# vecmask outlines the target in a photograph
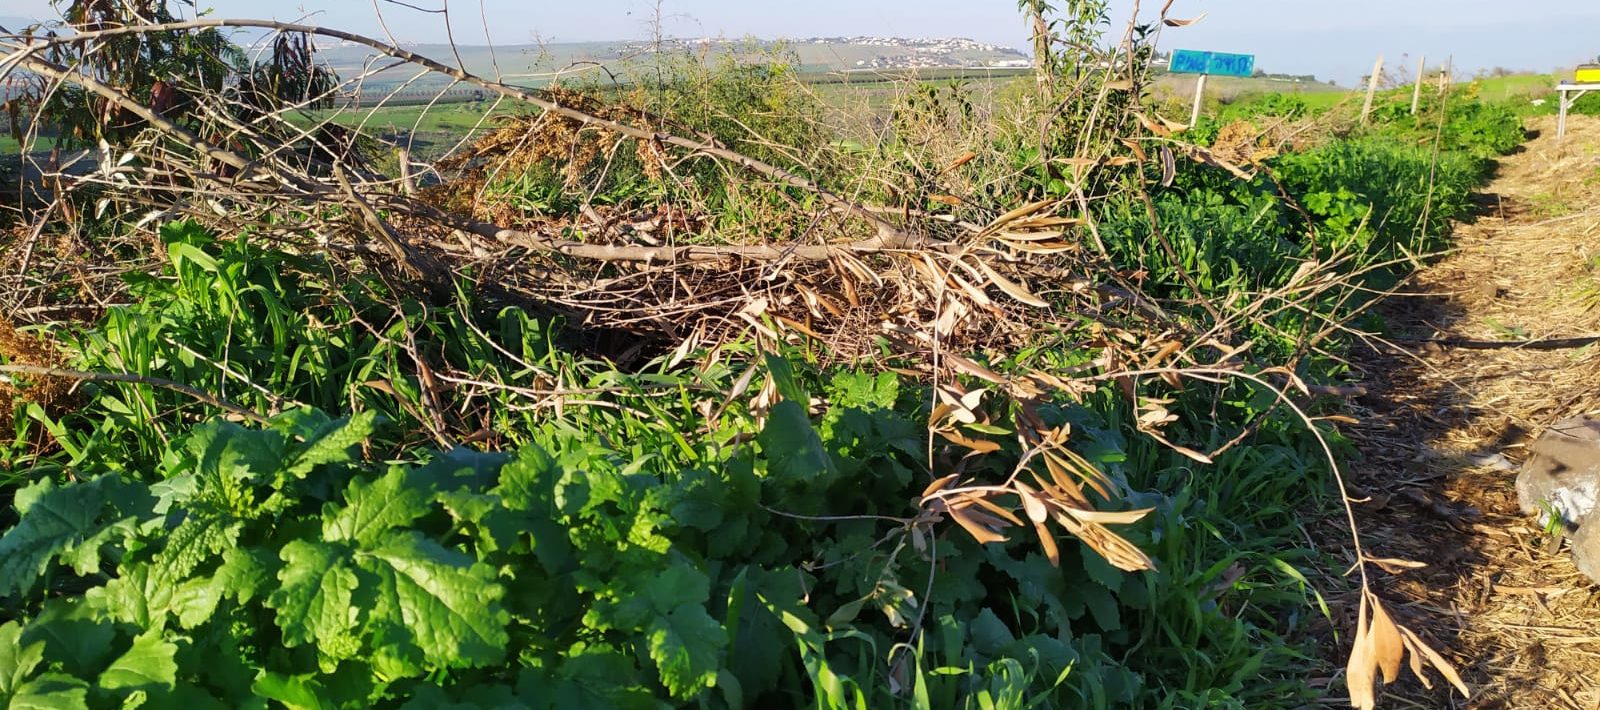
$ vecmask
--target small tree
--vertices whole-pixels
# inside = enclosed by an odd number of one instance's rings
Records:
[[[88,75],[172,121],[194,125],[202,122],[201,107],[191,96],[223,96],[229,83],[238,84],[238,106],[246,115],[285,105],[316,106],[330,104],[335,78],[329,69],[315,64],[313,44],[303,34],[278,35],[269,61],[253,66],[243,51],[215,27],[186,30],[144,31],[113,34],[68,44],[53,44],[46,58],[64,69]],[[143,121],[113,100],[73,85],[51,86],[45,79],[35,76],[32,88],[6,103],[12,130],[21,137],[20,113],[27,112],[43,125],[56,129],[59,144],[124,144],[145,127]],[[62,30],[76,35],[118,28],[179,22],[182,8],[196,9],[195,0],[53,0],[61,15],[60,22],[29,29],[30,34],[42,32],[53,38]]]

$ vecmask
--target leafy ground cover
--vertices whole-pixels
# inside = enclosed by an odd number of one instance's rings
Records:
[[[567,245],[520,271],[554,282],[584,247],[806,243],[858,198],[985,238],[1001,232],[1059,270],[1015,271],[1022,258],[948,262],[933,311],[900,322],[961,320],[944,284],[981,283],[960,290],[997,323],[1026,318],[985,293],[1070,312],[1000,346],[933,352],[957,372],[921,368],[874,322],[862,338],[753,307],[704,319],[748,323],[743,335],[604,358],[590,311],[517,300],[506,264],[471,250],[446,277],[423,286],[336,237],[288,233],[311,208],[304,193],[253,196],[287,206],[263,216],[247,201],[217,202],[207,222],[161,218],[153,236],[110,219],[96,235],[131,234],[114,304],[99,317],[0,330],[4,440],[0,445],[0,700],[23,707],[1005,707],[1272,707],[1309,705],[1332,691],[1324,648],[1369,607],[1340,577],[1351,559],[1315,545],[1307,530],[1342,503],[1327,456],[1351,453],[1335,425],[1339,404],[1276,383],[1338,384],[1348,330],[1386,285],[1447,239],[1498,155],[1521,142],[1517,116],[1464,90],[1430,99],[1420,120],[1386,102],[1368,126],[1287,95],[1246,102],[1182,134],[1147,113],[1146,97],[1108,76],[1044,102],[1031,78],[1003,88],[934,81],[900,89],[851,135],[783,65],[700,67],[621,91],[569,86],[550,95],[593,114],[506,122],[474,145],[424,207],[551,224]],[[324,209],[400,241],[342,169],[305,172],[354,196]],[[1184,339],[1228,352],[1231,378],[1164,368]],[[729,145],[744,162],[795,166],[763,175],[793,191],[736,179],[711,154]],[[657,221],[625,245],[604,230],[646,211]],[[592,125],[636,120],[651,129],[632,145]],[[716,139],[666,161],[669,130]],[[1057,274],[1083,262],[1110,276],[1092,289]],[[614,284],[652,273],[645,267],[590,267]],[[1133,306],[1071,309],[1086,289]],[[756,266],[739,285],[772,284],[783,270]],[[875,253],[883,273],[919,267]],[[825,232],[841,241],[883,221]],[[1057,28],[1092,39],[1093,21]],[[1090,75],[1066,62],[1052,81]],[[998,271],[1034,276],[1037,294]]]

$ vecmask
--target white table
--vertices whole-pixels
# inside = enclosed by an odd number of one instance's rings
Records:
[[[1559,112],[1557,137],[1564,137],[1566,128],[1566,120],[1569,109],[1583,96],[1589,92],[1600,90],[1600,83],[1561,83],[1556,88],[1559,94]]]

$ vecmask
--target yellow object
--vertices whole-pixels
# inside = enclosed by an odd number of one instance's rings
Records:
[[[1576,82],[1581,83],[1600,83],[1600,65],[1585,65],[1577,68],[1575,78]]]

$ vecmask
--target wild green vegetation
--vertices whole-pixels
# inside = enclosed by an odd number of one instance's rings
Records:
[[[564,101],[689,134],[706,134],[749,157],[786,165],[852,199],[981,223],[1030,203],[1084,194],[1058,156],[1124,156],[1090,180],[1083,218],[1096,226],[1066,235],[1188,334],[1209,333],[1243,352],[1240,378],[1170,391],[1161,437],[1210,454],[1207,463],[1151,434],[1149,396],[1130,397],[1125,374],[1025,401],[967,372],[959,406],[884,337],[869,344],[881,357],[838,358],[825,341],[743,337],[620,365],[594,349],[583,324],[484,289],[478,264],[431,292],[266,229],[171,219],[159,227],[151,267],[126,271],[128,301],[91,320],[0,326],[0,364],[41,365],[30,354],[47,342],[60,370],[126,375],[87,379],[49,399],[59,379],[0,370],[7,439],[0,443],[0,700],[14,707],[1034,707],[1297,707],[1316,703],[1352,609],[1329,605],[1349,561],[1310,540],[1312,524],[1337,514],[1340,499],[1322,445],[1348,456],[1333,425],[1299,418],[1263,383],[1280,366],[1313,383],[1337,382],[1344,324],[1365,316],[1367,289],[1303,290],[1307,265],[1360,286],[1382,285],[1448,240],[1451,221],[1471,218],[1470,192],[1523,136],[1515,113],[1462,91],[1430,98],[1420,120],[1389,104],[1362,128],[1284,94],[1236,104],[1194,129],[1125,147],[1146,96],[1077,92],[1041,108],[1032,76],[981,97],[970,83],[928,81],[894,93],[873,143],[845,133],[823,102],[780,66],[685,65],[667,79],[614,92],[575,86]],[[559,220],[590,210],[695,204],[707,217],[695,241],[804,240],[814,227],[814,196],[751,188],[704,154],[677,160],[667,181],[649,151],[566,138],[472,182],[475,208]],[[1082,488],[1153,568],[1130,572],[1071,535],[1042,542],[1027,498],[1007,540],[989,541],[927,507],[946,475],[990,483],[1043,472],[1041,449],[1020,439],[1031,426],[1071,433],[1072,466],[1055,481]],[[1014,349],[973,349],[972,362],[1006,376],[1087,370],[1143,325],[1110,310],[1051,322]],[[1228,125],[1282,120],[1330,126],[1294,147]],[[452,109],[411,117],[446,135],[470,118]],[[959,411],[962,446],[928,427]],[[1250,165],[1221,158],[1228,140],[1262,156]],[[1074,32],[1098,27],[1094,13],[1066,18]],[[551,121],[511,135],[537,145]],[[1301,400],[1313,414],[1337,413],[1334,402]],[[1200,161],[1183,156],[1186,141],[1214,151]],[[508,143],[486,143],[476,158],[508,154]],[[1066,285],[1034,297],[1071,302]]]

